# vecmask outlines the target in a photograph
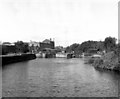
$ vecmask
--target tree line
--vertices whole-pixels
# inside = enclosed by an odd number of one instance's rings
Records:
[[[117,53],[118,49],[120,46],[119,42],[117,45],[116,43],[117,39],[113,37],[106,37],[104,41],[94,41],[90,40],[82,42],[81,44],[75,43],[71,45],[66,47],[66,52],[70,53],[73,52],[76,54],[81,54],[87,52],[91,49],[95,49],[99,51],[103,51],[107,52],[114,51]]]

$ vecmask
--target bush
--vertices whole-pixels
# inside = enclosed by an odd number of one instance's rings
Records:
[[[102,65],[103,63],[103,59],[99,58],[97,58],[96,60],[95,58],[93,65],[96,67],[98,67]]]

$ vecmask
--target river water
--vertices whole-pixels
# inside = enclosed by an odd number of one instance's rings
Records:
[[[116,73],[109,71],[99,71],[97,70],[92,66],[84,63],[83,59],[64,59],[66,58],[43,59],[39,58],[39,59],[32,60],[25,62],[21,62],[9,65],[6,65],[2,70],[2,93],[3,97],[56,97],[105,97],[117,97],[118,95],[118,88],[119,88],[118,84],[120,77],[120,75]]]

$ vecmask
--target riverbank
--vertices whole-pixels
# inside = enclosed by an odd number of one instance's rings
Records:
[[[118,61],[118,54],[117,56],[114,52],[110,52],[108,53],[107,53],[100,58],[89,58],[87,62],[87,63],[92,64],[95,68],[100,69],[111,70],[116,71],[120,71],[120,63]]]
[[[10,55],[0,56],[1,59],[2,57],[2,66],[5,65],[13,63],[25,61],[35,59],[36,57],[36,55],[34,54],[22,54],[20,55]]]

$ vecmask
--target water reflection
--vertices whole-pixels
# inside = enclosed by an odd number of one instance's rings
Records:
[[[26,62],[23,62],[9,65],[4,68],[2,73],[3,75],[3,96],[15,96],[19,97],[24,96],[32,97],[49,96],[65,96],[78,97],[76,96],[83,97],[106,97],[106,96],[110,97],[118,96],[118,79],[120,78],[119,74],[115,73],[116,72],[103,71],[99,71],[95,69],[90,65],[85,65],[82,59],[62,59],[58,58],[60,59],[37,59]]]

